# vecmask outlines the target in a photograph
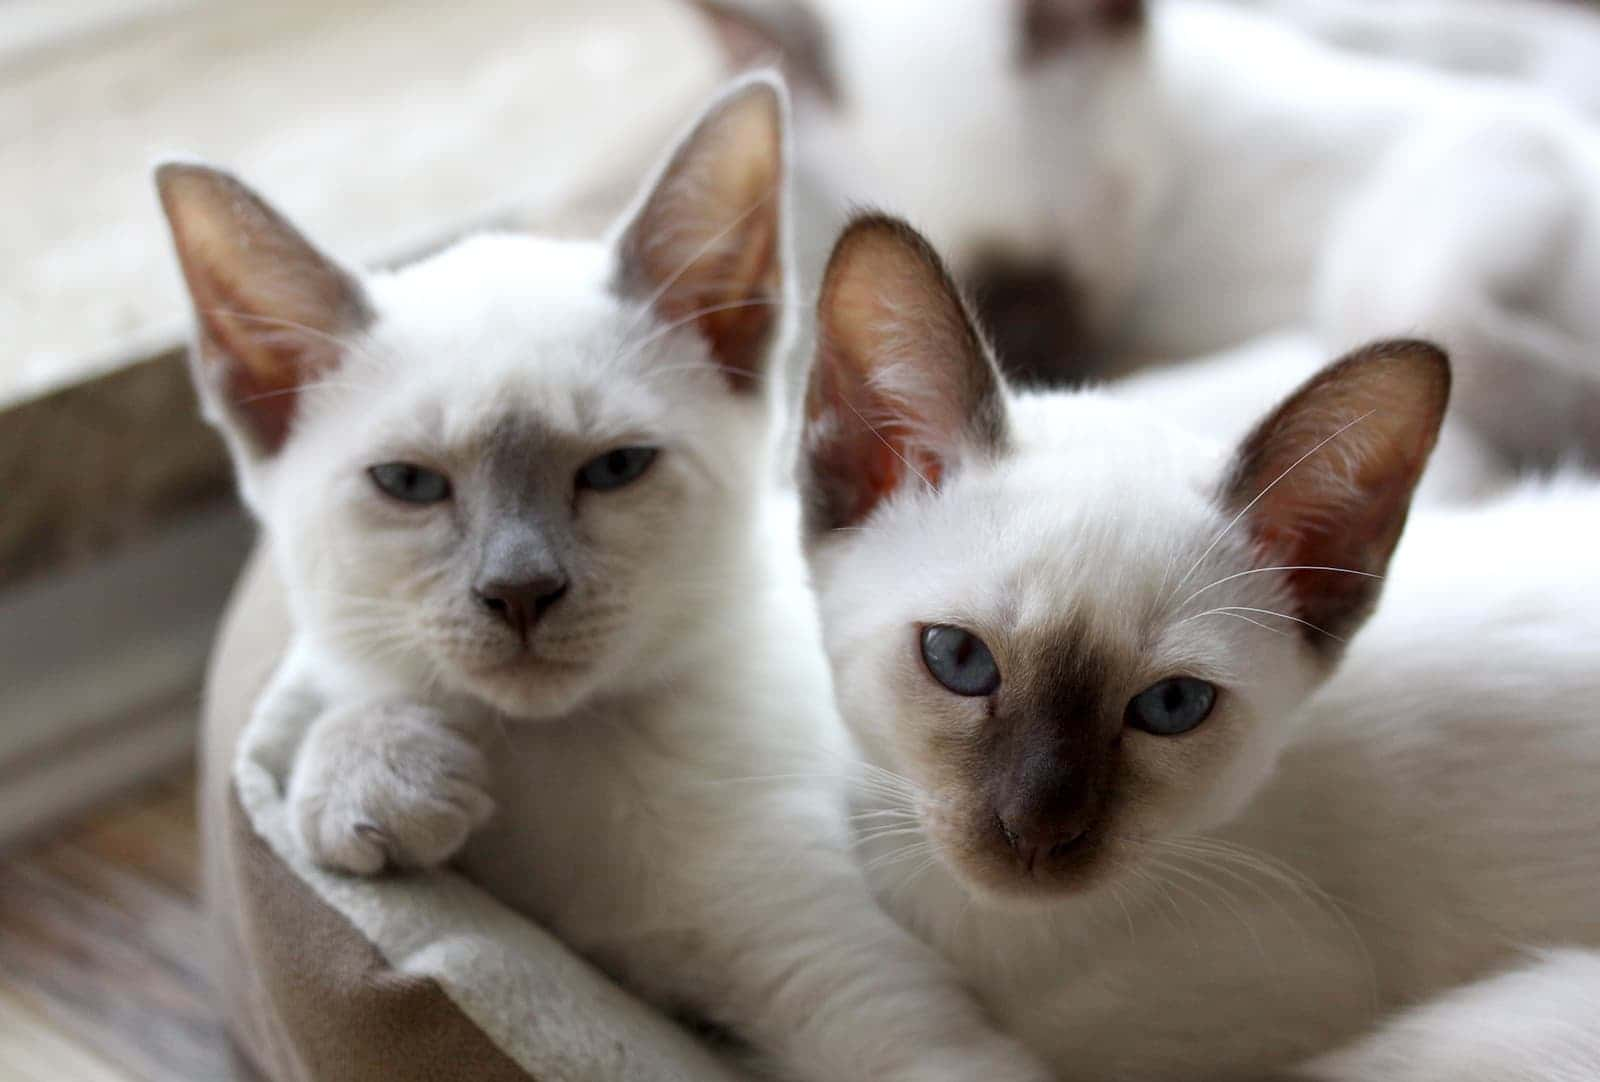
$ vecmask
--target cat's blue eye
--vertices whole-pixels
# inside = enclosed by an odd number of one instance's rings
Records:
[[[381,464],[372,467],[367,471],[375,485],[386,494],[401,501],[414,504],[431,504],[441,502],[449,498],[451,491],[450,481],[443,474],[411,463],[397,462]]]
[[[577,487],[603,491],[617,489],[632,483],[643,475],[657,457],[658,449],[647,447],[626,447],[613,450],[599,456],[584,465],[577,474]]]
[[[958,695],[970,697],[986,696],[998,689],[1001,679],[994,657],[982,640],[964,629],[949,625],[930,625],[923,630],[921,637],[921,651],[924,664],[936,680],[947,689]]]
[[[1155,735],[1174,736],[1193,730],[1209,717],[1215,703],[1217,688],[1206,681],[1190,677],[1172,677],[1156,683],[1130,700],[1126,712],[1127,725]]]

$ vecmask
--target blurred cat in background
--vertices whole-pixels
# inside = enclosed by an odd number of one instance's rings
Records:
[[[799,159],[828,214],[802,215],[802,230],[828,239],[849,202],[887,207],[927,230],[974,298],[1013,374],[1051,383],[1084,375],[1078,360],[1098,352],[1121,363],[1193,356],[1301,325],[1337,351],[1377,336],[1416,332],[1443,341],[1457,361],[1457,407],[1510,457],[1547,462],[1576,451],[1600,459],[1600,199],[1600,135],[1578,114],[1540,92],[1344,53],[1263,16],[1205,0],[982,0],[762,3],[758,0],[700,0],[736,61],[780,55],[798,87]]]

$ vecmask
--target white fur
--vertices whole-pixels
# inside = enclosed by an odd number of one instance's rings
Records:
[[[1509,971],[1479,981],[1405,1014],[1351,1049],[1319,1059],[1296,1076],[1326,1082],[1364,1082],[1381,1078],[1393,1082],[1588,1082],[1600,1067],[1600,953],[1575,950],[1551,951]]]
[[[661,325],[649,304],[617,295],[617,244],[486,235],[401,270],[361,281],[376,317],[323,382],[305,388],[289,442],[271,458],[240,457],[246,492],[265,525],[296,618],[297,640],[251,728],[284,741],[273,748],[246,741],[240,755],[286,776],[298,838],[319,863],[364,875],[390,863],[437,864],[480,824],[458,859],[470,877],[656,1002],[730,1026],[796,1080],[1044,1080],[1043,1068],[993,1028],[936,955],[898,928],[875,904],[849,850],[839,724],[797,548],[793,501],[771,493],[767,446],[774,409],[765,395],[731,391],[698,333]],[[524,493],[481,478],[509,434],[533,434],[525,486],[567,485],[583,460],[622,444],[662,448],[648,475],[622,491],[570,494],[579,545],[569,556],[570,590],[518,647],[474,603],[459,568],[470,565],[461,523]],[[453,507],[402,507],[373,490],[365,467],[384,461],[417,461],[448,473],[456,487]]]
[[[1581,4],[1552,0],[1236,0],[1291,22],[1326,41],[1351,50],[1402,59],[1465,74],[1511,79],[1535,84],[1593,115],[1600,115],[1600,21]]]
[[[1495,973],[1532,945],[1600,945],[1593,904],[1600,881],[1593,785],[1600,763],[1593,707],[1600,690],[1594,643],[1600,640],[1600,488],[1592,481],[1531,485],[1479,509],[1415,511],[1374,616],[1330,679],[1307,657],[1297,626],[1269,615],[1285,603],[1270,574],[1238,574],[1254,565],[1212,500],[1224,459],[1218,450],[1104,394],[1025,395],[1012,402],[1013,452],[964,462],[937,494],[910,488],[879,509],[862,529],[821,538],[813,562],[841,707],[873,764],[900,779],[861,787],[868,824],[899,826],[863,847],[881,897],[905,923],[951,959],[1000,1018],[1067,1075],[1119,1079],[1230,1079],[1281,1068],[1362,1034],[1387,1012]],[[1172,672],[1196,673],[1226,689],[1213,717],[1179,744],[1129,732],[1125,747],[1165,782],[1124,823],[1128,867],[1082,893],[1022,903],[975,887],[953,869],[952,800],[922,773],[924,733],[961,733],[984,724],[980,702],[946,694],[916,660],[914,626],[938,621],[980,630],[1005,669],[1029,640],[1066,615],[1088,619],[1095,635],[1124,647],[1141,671],[1124,694]],[[1340,1061],[1331,1078],[1380,1082],[1386,1048],[1423,1064],[1455,1062],[1449,1019],[1475,1001],[1449,1001]],[[1565,1062],[1600,1071],[1600,1041],[1591,1027],[1526,1029],[1498,1062],[1524,1061],[1530,1072],[1482,1075],[1566,1082]],[[1573,1012],[1597,993],[1588,968],[1549,971],[1540,987]]]

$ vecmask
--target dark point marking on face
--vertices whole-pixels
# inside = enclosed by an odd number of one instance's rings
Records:
[[[981,769],[986,776],[974,780],[974,791],[988,793],[1003,839],[1024,871],[1036,877],[1056,877],[1080,868],[1093,858],[1116,781],[1120,757],[1122,703],[1112,684],[1115,672],[1102,647],[1095,644],[1086,620],[1074,619],[1035,639],[1013,666],[1012,679],[998,697]]]
[[[524,635],[535,618],[565,592],[574,557],[580,545],[573,520],[571,450],[535,420],[509,416],[494,426],[483,450],[481,466],[493,499],[472,510],[471,521],[479,556],[473,579],[473,591],[481,598],[505,600],[511,616],[520,605],[522,619],[512,621]]]
[[[1025,67],[1048,61],[1075,44],[1097,37],[1133,32],[1143,28],[1146,15],[1145,0],[1019,0],[1020,32],[1020,61]]]
[[[1051,386],[1080,383],[1099,377],[1102,366],[1092,342],[1084,312],[1083,298],[1071,273],[1062,265],[1046,260],[1025,260],[994,252],[982,256],[965,276],[980,322],[995,346],[996,358],[1007,375],[1024,384]]]

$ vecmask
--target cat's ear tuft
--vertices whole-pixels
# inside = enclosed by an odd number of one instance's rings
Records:
[[[786,103],[780,83],[766,76],[747,77],[714,102],[672,154],[619,239],[619,293],[648,304],[663,323],[694,325],[709,344],[713,358],[736,390],[755,389],[777,341],[785,298]]]
[[[1222,502],[1249,530],[1262,556],[1276,566],[1305,569],[1285,572],[1289,592],[1311,642],[1321,647],[1343,639],[1360,627],[1378,597],[1381,578],[1404,528],[1414,490],[1436,441],[1446,411],[1451,379],[1447,356],[1432,344],[1416,341],[1383,342],[1352,353],[1309,380],[1245,439],[1223,484]]]
[[[807,4],[786,0],[692,0],[713,31],[731,69],[742,71],[769,65],[776,66],[797,94],[807,95],[824,104],[837,104],[839,91],[832,64],[828,34],[822,22]]]
[[[810,529],[818,531],[855,525],[884,499],[906,483],[937,485],[948,468],[964,455],[998,453],[1007,441],[1003,383],[994,362],[942,260],[924,238],[900,220],[871,214],[858,217],[843,232],[828,263],[818,303],[816,356],[805,406],[804,465]]]
[[[252,454],[271,455],[284,444],[294,415],[297,389],[336,366],[342,353],[341,338],[365,327],[371,314],[357,279],[319,252],[286,220],[245,185],[227,173],[199,164],[165,163],[156,170],[155,181],[195,312],[198,334],[194,363],[196,381],[210,408]]]
[[[1137,31],[1144,26],[1146,15],[1146,0],[1020,0],[1017,6],[1020,23],[1020,56],[1025,66],[1047,61],[1063,53],[1069,48],[1097,38]]]

